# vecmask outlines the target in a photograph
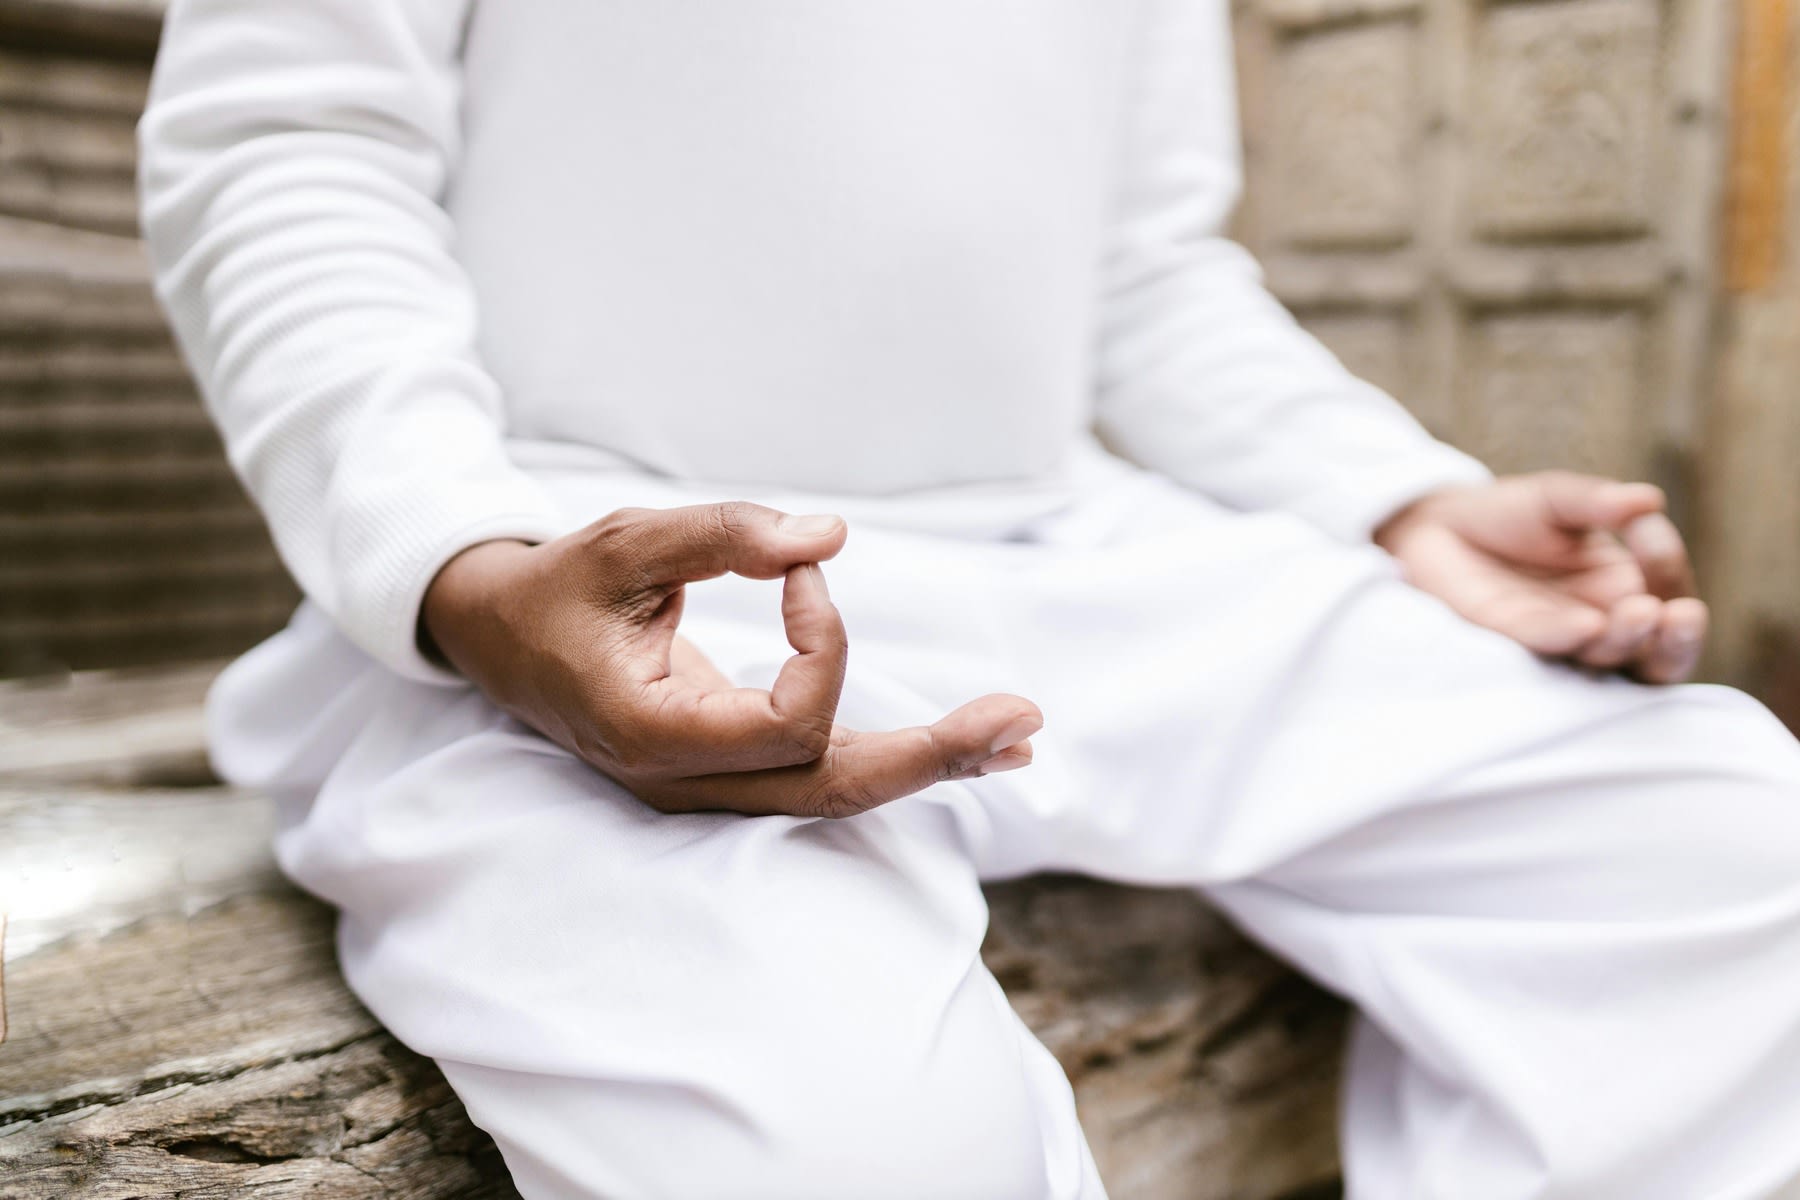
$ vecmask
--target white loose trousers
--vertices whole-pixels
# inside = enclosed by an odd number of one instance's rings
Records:
[[[1764,1200],[1800,1174],[1800,749],[1774,719],[1741,694],[1715,687],[1648,688],[1548,664],[1409,587],[1378,549],[1341,545],[1287,514],[1236,514],[1151,476],[1120,468],[1066,509],[998,537],[884,527],[878,500],[851,509],[850,545],[825,571],[852,638],[841,720],[871,730],[927,722],[980,693],[1011,690],[1039,702],[1048,720],[1028,770],[949,784],[846,821],[660,814],[467,690],[406,680],[367,658],[312,609],[222,677],[210,706],[217,758],[230,779],[272,789],[285,803],[278,857],[295,880],[341,908],[340,955],[351,986],[405,1043],[435,1058],[530,1197],[1071,1199],[1103,1195],[1061,1072],[1012,1012],[978,955],[986,918],[979,880],[1048,868],[1204,891],[1257,937],[1360,1007],[1343,1123],[1349,1195],[1360,1200]],[[682,630],[741,684],[767,685],[784,657],[775,585],[732,579],[692,587]],[[613,503],[602,482],[571,473],[548,481],[573,521],[598,517]],[[632,480],[633,500],[661,505],[722,497]]]

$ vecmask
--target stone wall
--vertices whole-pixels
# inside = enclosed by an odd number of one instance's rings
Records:
[[[1751,688],[1800,729],[1800,400],[1794,396],[1800,258],[1781,250],[1783,229],[1800,210],[1800,184],[1756,209],[1726,183],[1759,172],[1790,180],[1781,156],[1800,157],[1791,86],[1795,63],[1790,0],[1235,0],[1249,180],[1240,232],[1265,261],[1272,289],[1351,367],[1398,395],[1436,432],[1505,471],[1557,465],[1648,478],[1664,486],[1696,545],[1717,631],[1706,674]],[[1720,252],[1726,243],[1757,256],[1774,244],[1775,268],[1727,282]],[[1773,148],[1743,134],[1760,119],[1779,127]]]
[[[1716,0],[1256,0],[1237,5],[1250,188],[1243,233],[1265,260],[1272,288],[1349,364],[1404,399],[1429,426],[1505,470],[1554,465],[1651,476],[1684,497],[1688,493],[1706,356],[1718,187],[1724,6]]]

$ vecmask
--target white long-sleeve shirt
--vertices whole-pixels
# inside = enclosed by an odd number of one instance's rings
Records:
[[[1239,508],[1287,508],[1351,539],[1426,490],[1486,477],[1480,465],[1431,439],[1393,400],[1351,377],[1264,292],[1252,259],[1221,235],[1240,181],[1226,0],[174,0],[140,137],[144,226],[159,291],[237,468],[303,589],[364,649],[407,676],[442,677],[416,648],[417,608],[432,575],[457,551],[490,537],[551,538],[571,525],[538,477],[545,464],[617,473],[622,500],[647,473],[742,490],[967,503],[1054,495],[1095,427],[1119,452]]]

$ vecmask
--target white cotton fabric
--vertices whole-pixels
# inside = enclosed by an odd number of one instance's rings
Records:
[[[537,479],[545,458],[621,474],[621,496],[646,475],[759,490],[901,498],[930,507],[995,504],[991,522],[1069,502],[1071,457],[1095,424],[1125,453],[1238,508],[1286,508],[1352,540],[1423,491],[1486,477],[1479,465],[1430,439],[1392,400],[1350,376],[1262,290],[1254,262],[1220,235],[1239,188],[1226,0],[1078,0],[970,5],[956,0],[709,0],[672,4],[545,0],[174,0],[140,137],[144,227],[161,295],[238,469],[304,590],[358,645],[402,675],[449,680],[418,653],[413,632],[424,586],[454,552],[488,537],[548,538],[566,529]]]
[[[1029,769],[936,788],[845,822],[658,813],[466,690],[426,686],[373,663],[313,609],[222,677],[209,707],[216,755],[227,776],[286,798],[279,859],[295,880],[341,907],[340,957],[353,988],[405,1042],[436,1058],[529,1197],[1032,1200],[1103,1196],[1062,1072],[1013,1014],[978,955],[987,916],[977,880],[1043,869],[1202,889],[1257,936],[1357,1003],[1364,1014],[1345,1090],[1344,1153],[1353,1200],[1766,1200],[1800,1172],[1800,749],[1772,717],[1739,693],[1713,687],[1648,688],[1550,666],[1401,582],[1384,554],[1335,542],[1289,514],[1239,515],[1154,478],[1125,470],[1005,541],[860,524],[826,574],[854,646],[841,717],[865,729],[917,724],[994,689],[1034,697],[1047,717]],[[776,584],[727,579],[691,587],[684,627],[739,684],[767,686],[784,658]],[[612,503],[606,486],[579,472],[547,480],[570,516],[583,519]],[[649,485],[655,505],[714,499],[713,491]]]
[[[1310,341],[1260,287],[1253,262],[1220,234],[1239,186],[1225,0],[671,0],[173,0],[141,139],[145,228],[158,286],[233,460],[309,599],[293,626],[227,671],[209,706],[215,756],[227,778],[281,798],[283,868],[343,910],[339,951],[351,986],[406,1043],[436,1058],[529,1197],[1062,1199],[1103,1194],[1063,1077],[981,965],[982,879],[1048,868],[1203,889],[1258,936],[1362,1007],[1343,1130],[1355,1200],[1760,1200],[1800,1170],[1800,751],[1765,711],[1719,688],[1647,689],[1551,667],[1406,586],[1365,535],[1384,515],[1433,488],[1487,477]],[[854,645],[842,718],[869,729],[927,721],[988,690],[1026,694],[1047,714],[1030,769],[932,790],[846,822],[656,814],[419,655],[419,597],[443,561],[485,538],[549,538],[619,508],[744,498],[850,518],[850,546],[826,568]],[[742,684],[767,684],[784,656],[771,586],[730,579],[695,587],[682,629]]]

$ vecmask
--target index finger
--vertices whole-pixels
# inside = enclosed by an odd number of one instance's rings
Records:
[[[683,688],[658,710],[660,744],[670,760],[686,765],[685,776],[781,767],[817,760],[828,751],[847,665],[848,639],[841,617],[830,600],[821,569],[814,563],[791,568],[783,589],[782,616],[789,643],[796,653],[784,663],[770,690],[731,687],[707,691]]]
[[[829,515],[794,515],[748,502],[731,502],[664,509],[620,509],[588,528],[589,543],[609,560],[617,582],[629,587],[664,587],[710,579],[729,572],[760,579],[776,579],[796,565],[829,559],[841,551],[847,532],[843,519]]]
[[[1661,489],[1652,484],[1620,481],[1566,471],[1553,470],[1538,473],[1534,478],[1540,483],[1540,495],[1547,515],[1553,524],[1572,531],[1596,529],[1616,530],[1646,514],[1663,511],[1666,500]]]
[[[636,778],[682,777],[783,767],[813,761],[828,751],[847,663],[847,638],[841,618],[831,601],[819,566],[809,563],[790,569],[783,589],[782,614],[788,639],[796,653],[783,665],[770,690],[736,687],[691,646],[683,652],[700,658],[717,681],[697,687],[691,674],[673,673],[642,681],[641,704],[621,706],[617,694],[593,703],[612,707],[616,724],[628,732],[623,740],[616,735],[610,753],[619,770]]]

